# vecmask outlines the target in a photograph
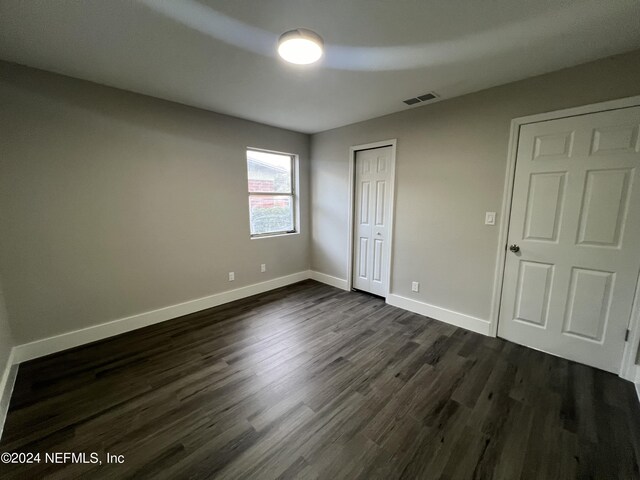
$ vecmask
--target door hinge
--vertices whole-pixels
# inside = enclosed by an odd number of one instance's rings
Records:
[[[629,338],[630,331],[628,328],[625,333],[625,342],[627,342]]]

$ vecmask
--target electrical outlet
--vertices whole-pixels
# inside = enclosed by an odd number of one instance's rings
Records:
[[[260,270],[262,273],[266,272],[266,264],[261,264]]]
[[[496,221],[496,212],[486,212],[485,215],[485,225],[495,225]]]
[[[229,272],[228,275],[228,280],[230,281],[234,281],[235,279],[235,273],[233,272]]]
[[[412,286],[411,288],[413,292],[419,292],[419,282],[412,282]]]

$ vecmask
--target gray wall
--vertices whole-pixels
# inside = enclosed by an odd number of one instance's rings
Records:
[[[10,396],[17,371],[17,366],[13,366],[9,361],[11,356],[11,352],[14,342],[5,305],[4,297],[1,282],[0,285],[0,437],[1,437],[10,401]]]
[[[391,292],[396,294],[483,319],[489,320],[499,227],[484,226],[484,211],[500,212],[505,174],[510,123],[512,118],[640,94],[640,50],[626,54],[394,114],[313,135],[311,140],[312,240],[312,270],[345,279],[347,274],[348,214],[348,150],[350,146],[393,138],[397,138],[396,202]],[[411,293],[411,281],[421,281],[421,293]]]
[[[2,287],[0,283],[0,379],[2,379],[6,371],[12,347],[14,346],[14,342],[8,319]],[[0,400],[2,397],[2,391],[1,389],[4,385],[0,382]],[[0,405],[0,416],[2,413],[2,408]],[[0,419],[0,430],[2,422]]]
[[[309,136],[10,64],[0,62],[0,233],[0,266],[13,333],[18,344],[136,314],[304,270],[309,268]],[[300,154],[301,210],[301,235],[251,240],[249,234],[245,147],[250,146]],[[227,282],[227,271],[236,271],[236,282]],[[260,263],[267,263],[267,273],[260,273]]]
[[[510,120],[515,117],[633,95],[640,94],[640,50],[631,53],[314,135],[311,140],[313,162],[309,173],[309,136],[0,62],[0,273],[4,278],[4,292],[16,344],[31,341],[305,270],[309,268],[346,279],[347,259],[348,147],[389,138],[398,138],[396,219],[392,292],[404,296],[485,319],[489,316],[498,227],[483,226],[484,211],[500,211]],[[301,235],[253,240],[249,238],[244,148],[248,146],[298,153],[301,157]],[[313,208],[312,239],[310,234],[308,195],[310,178]],[[409,292],[412,280],[421,281],[421,293]],[[227,271],[236,271],[236,282],[227,282]],[[268,273],[260,274],[259,263],[268,263]]]

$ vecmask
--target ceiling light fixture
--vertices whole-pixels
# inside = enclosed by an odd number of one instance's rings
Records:
[[[278,44],[278,53],[282,58],[288,62],[301,65],[305,65],[313,63],[319,60],[323,53],[323,40],[318,34],[310,30],[300,28],[288,31],[281,35]]]

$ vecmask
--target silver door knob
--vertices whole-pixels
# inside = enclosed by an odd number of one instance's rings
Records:
[[[516,253],[520,251],[520,247],[518,245],[514,244],[513,244],[509,246],[509,250],[514,253]]]

